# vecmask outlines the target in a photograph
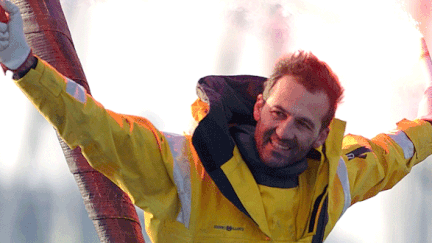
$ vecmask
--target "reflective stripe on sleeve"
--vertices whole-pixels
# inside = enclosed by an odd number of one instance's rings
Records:
[[[342,216],[351,204],[350,184],[349,183],[348,173],[346,165],[344,159],[341,157],[339,161],[338,167],[337,170],[337,174],[342,186],[344,194],[344,207],[341,216]]]
[[[66,88],[66,92],[76,99],[82,103],[85,103],[86,101],[86,92],[84,88],[80,85],[72,80],[68,78],[66,78],[67,83]]]
[[[412,142],[404,132],[399,130],[396,130],[386,134],[390,137],[403,149],[405,159],[409,159],[413,157],[414,153],[414,146]]]
[[[184,225],[188,228],[190,219],[191,211],[191,186],[190,167],[190,163],[188,159],[187,142],[185,137],[177,134],[167,133],[163,132],[169,144],[170,149],[173,156],[174,165],[173,174],[174,182],[176,186],[179,197],[181,204],[181,209],[178,215],[176,220]]]

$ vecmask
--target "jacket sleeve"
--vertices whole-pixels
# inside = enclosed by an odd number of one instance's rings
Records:
[[[58,73],[53,67],[39,59],[37,66],[16,83],[47,120],[55,127],[59,134],[72,149],[79,146],[91,166],[102,173],[115,183],[131,197],[133,203],[145,210],[152,206],[152,212],[165,211],[164,205],[178,199],[173,181],[173,161],[169,147],[163,134],[156,129],[147,119],[118,114],[106,109],[89,95],[85,91],[81,86]]]
[[[370,140],[363,137],[349,134],[343,139],[343,157],[346,162],[350,186],[351,196],[351,204],[367,199],[384,190],[390,189],[406,175],[409,173],[413,166],[427,158],[432,152],[432,128],[430,123],[422,120],[417,120],[411,121],[407,120],[403,120],[397,124],[398,129],[388,133],[379,135]]]

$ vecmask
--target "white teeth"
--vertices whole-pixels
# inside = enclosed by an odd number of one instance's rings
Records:
[[[289,150],[290,148],[286,146],[281,145],[276,142],[275,143],[272,139],[271,141],[272,145],[277,148],[280,149],[285,150]]]

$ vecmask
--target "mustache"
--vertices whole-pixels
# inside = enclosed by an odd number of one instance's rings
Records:
[[[276,129],[272,129],[265,131],[263,135],[265,143],[269,143],[273,136],[273,141],[277,141],[280,144],[288,147],[293,148],[297,147],[298,143],[297,139],[296,138],[290,139],[281,139],[276,133]]]

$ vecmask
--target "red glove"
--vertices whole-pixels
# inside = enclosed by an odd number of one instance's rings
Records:
[[[0,22],[4,23],[8,23],[9,21],[9,14],[7,14],[5,10],[0,6]]]
[[[432,61],[425,41],[423,37],[422,39],[422,58],[424,62],[426,70],[427,70],[429,79],[427,84],[428,86],[419,105],[418,114],[418,118],[420,118],[432,122]]]

